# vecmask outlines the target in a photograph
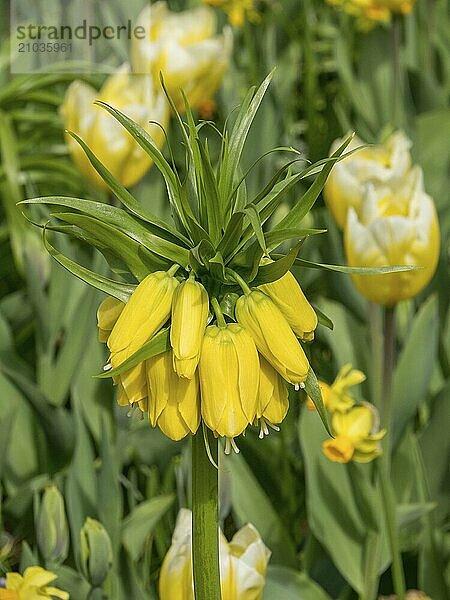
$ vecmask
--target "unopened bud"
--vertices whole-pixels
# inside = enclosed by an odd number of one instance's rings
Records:
[[[101,523],[94,519],[88,517],[85,522],[80,532],[81,548],[81,567],[84,575],[89,582],[94,588],[102,585],[108,574],[112,564],[112,550],[110,538],[107,532]]]
[[[37,531],[37,540],[40,552],[47,563],[60,564],[67,558],[69,543],[69,534],[67,521],[66,517],[63,497],[59,490],[54,484],[45,489],[37,519],[36,527]]]

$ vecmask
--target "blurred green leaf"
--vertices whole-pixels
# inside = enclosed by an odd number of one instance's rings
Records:
[[[268,600],[331,600],[330,598],[319,585],[309,578],[306,574],[281,566],[269,566],[264,590],[263,599]]]

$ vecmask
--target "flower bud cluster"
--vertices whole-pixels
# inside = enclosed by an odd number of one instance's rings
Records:
[[[351,364],[347,364],[342,367],[333,383],[329,385],[321,381],[319,383],[324,404],[331,415],[331,427],[334,437],[323,442],[323,452],[332,462],[347,463],[353,460],[357,462],[369,462],[381,454],[380,440],[384,437],[386,430],[380,430],[378,412],[374,406],[367,402],[356,403],[355,398],[348,392],[349,388],[361,383],[366,379],[363,372],[352,368]],[[314,405],[309,398],[306,405],[309,410],[315,410]]]
[[[158,426],[170,439],[179,440],[198,429],[201,419],[218,436],[227,438],[227,448],[234,444],[233,439],[243,433],[248,425],[260,424],[260,437],[283,421],[289,406],[286,382],[302,387],[309,371],[309,363],[299,340],[312,341],[317,323],[317,316],[292,274],[288,272],[275,282],[251,290],[237,275],[244,292],[235,303],[235,320],[224,317],[217,299],[209,295],[204,285],[191,274],[186,280],[176,275],[178,265],[167,272],[159,271],[148,275],[137,287],[126,303],[110,297],[103,301],[98,311],[99,340],[106,342],[110,352],[108,368],[117,369],[136,354],[146,343],[163,330],[168,332],[166,347],[160,352],[112,375],[118,388],[118,404],[123,405],[137,405],[148,417],[152,426]]]

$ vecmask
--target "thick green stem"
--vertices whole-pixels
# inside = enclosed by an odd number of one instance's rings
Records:
[[[388,431],[387,437],[383,441],[383,453],[376,463],[381,502],[392,559],[392,572],[393,586],[398,600],[405,600],[405,582],[400,549],[398,539],[398,530],[396,520],[396,500],[390,477],[390,455],[388,442],[392,409],[392,383],[395,361],[395,307],[385,308],[384,331],[383,333],[380,307],[371,304],[369,312],[372,347],[372,400],[379,410],[381,423]],[[371,566],[375,567],[373,561]]]
[[[218,470],[209,459],[201,426],[193,437],[192,454],[192,494],[193,528],[192,550],[195,600],[221,600],[219,562],[218,493]],[[217,463],[217,441],[208,431],[208,439],[212,457]]]

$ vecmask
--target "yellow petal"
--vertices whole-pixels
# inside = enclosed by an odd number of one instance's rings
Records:
[[[269,297],[259,290],[253,290],[252,292],[239,298],[236,303],[236,317],[239,323],[250,333],[259,351],[274,368],[290,383],[300,383],[305,381],[309,368],[309,364],[304,352],[289,325],[281,312]]]
[[[345,437],[338,436],[334,439],[329,439],[324,441],[322,447],[324,454],[331,460],[335,462],[343,463],[347,463],[352,459],[354,448],[350,440]]]
[[[111,296],[102,301],[97,311],[97,323],[99,331],[98,339],[102,342],[106,342],[110,333],[118,319],[125,305],[125,303]]]
[[[258,396],[258,407],[257,418],[263,417],[272,424],[277,424],[282,422],[286,415],[289,407],[288,392],[286,386],[278,372],[262,357],[260,357],[260,374]]]
[[[305,296],[300,286],[292,273],[289,271],[279,279],[271,283],[260,286],[260,289],[270,297],[280,310],[296,335],[301,339],[305,341],[311,341],[314,337],[314,332],[318,323],[317,315]]]

